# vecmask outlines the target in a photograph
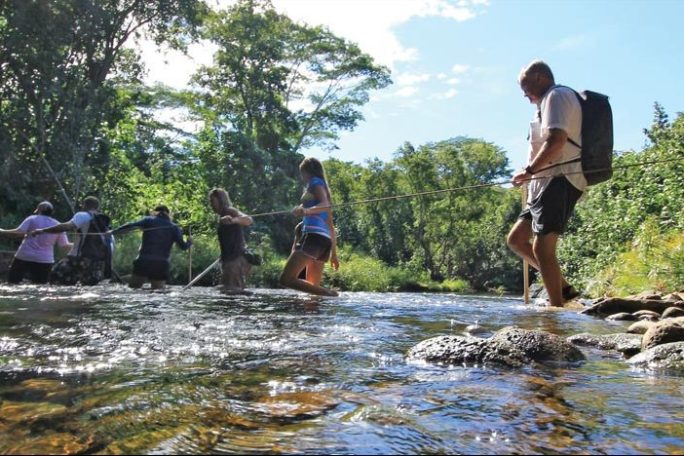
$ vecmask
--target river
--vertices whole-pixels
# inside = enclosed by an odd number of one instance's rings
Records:
[[[520,453],[664,454],[684,452],[684,377],[632,370],[618,355],[582,348],[588,360],[580,366],[511,368],[484,366],[440,366],[406,361],[405,354],[415,343],[436,335],[458,334],[475,321],[492,332],[510,324],[567,336],[583,332],[605,334],[623,330],[628,323],[608,322],[572,312],[525,306],[517,299],[504,297],[395,293],[343,293],[337,298],[314,298],[284,290],[259,290],[251,297],[226,297],[207,287],[156,293],[109,285],[88,288],[27,286],[0,286],[0,453],[98,453],[102,454],[233,453],[371,454]]]

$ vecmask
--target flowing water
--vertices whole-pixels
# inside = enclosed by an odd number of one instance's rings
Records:
[[[0,287],[0,453],[241,453],[369,454],[446,453],[682,453],[684,447],[684,377],[633,371],[617,355],[584,349],[588,361],[580,366],[560,368],[533,367],[514,369],[477,366],[444,366],[407,362],[404,355],[415,343],[435,335],[458,334],[475,321],[492,332],[510,324],[565,335],[583,332],[602,334],[623,330],[625,323],[607,322],[572,312],[526,307],[516,299],[442,294],[343,293],[340,298],[313,298],[281,290],[261,290],[249,297],[223,297],[215,289],[197,288],[160,294],[109,285],[90,288]]]

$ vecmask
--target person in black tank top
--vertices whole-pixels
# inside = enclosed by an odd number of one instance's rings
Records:
[[[227,191],[221,188],[215,188],[209,192],[209,202],[214,212],[220,216],[217,232],[221,253],[223,292],[231,294],[245,294],[246,280],[251,270],[251,265],[245,256],[246,246],[243,227],[253,224],[253,218],[241,212],[233,206]]]

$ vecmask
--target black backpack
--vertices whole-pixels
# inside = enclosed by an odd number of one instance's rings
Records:
[[[107,262],[111,256],[111,236],[104,234],[111,229],[111,220],[106,214],[97,213],[92,216],[87,234],[81,243],[78,255],[82,257],[94,260]]]
[[[613,140],[613,125],[612,110],[607,96],[599,93],[587,90],[580,93],[574,91],[580,103],[582,110],[582,124],[581,128],[582,146],[568,138],[570,143],[581,149],[581,159],[582,169],[588,184],[593,185],[609,180],[612,176]]]

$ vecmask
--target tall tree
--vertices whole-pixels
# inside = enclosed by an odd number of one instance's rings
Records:
[[[242,0],[228,10],[216,13],[207,22],[204,35],[217,46],[213,65],[201,68],[194,77],[198,89],[194,111],[205,125],[198,148],[198,155],[207,165],[209,182],[226,186],[245,209],[260,211],[279,210],[291,207],[299,195],[297,166],[303,157],[300,152],[313,145],[333,147],[339,130],[352,130],[362,118],[359,108],[368,101],[368,92],[391,84],[388,69],[375,64],[370,56],[362,52],[356,45],[336,36],[326,29],[299,24],[276,12],[270,2],[265,0]],[[277,241],[280,248],[287,249],[291,233],[288,228]]]
[[[4,172],[17,177],[10,186],[4,185],[3,192],[18,200],[22,194],[51,196],[57,187],[69,204],[85,190],[86,180],[93,172],[91,168],[106,162],[103,149],[98,147],[98,138],[115,92],[111,81],[116,75],[122,80],[138,79],[140,69],[135,56],[123,46],[135,35],[147,33],[157,41],[180,47],[186,43],[204,11],[204,4],[199,0],[165,0],[150,2],[139,0],[11,0],[0,3],[0,15],[4,23],[0,37],[0,97],[3,101],[0,116],[0,135],[3,139]]]

